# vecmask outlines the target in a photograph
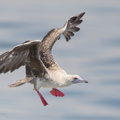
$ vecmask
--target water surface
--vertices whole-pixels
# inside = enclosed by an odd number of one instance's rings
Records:
[[[87,12],[83,18],[84,22],[80,25],[81,31],[75,34],[75,35],[69,43],[66,43],[63,37],[58,41],[54,47],[54,55],[60,66],[65,69],[69,73],[78,74],[85,79],[89,81],[89,84],[79,84],[75,85],[65,88],[59,89],[67,95],[62,98],[56,98],[49,94],[50,89],[41,89],[41,91],[44,96],[49,103],[49,106],[45,107],[42,105],[37,95],[33,90],[32,86],[28,84],[24,85],[20,87],[11,89],[6,86],[20,79],[25,75],[24,71],[24,67],[21,68],[12,73],[2,74],[0,76],[0,119],[13,120],[27,120],[27,119],[31,120],[35,119],[36,120],[42,119],[47,120],[57,119],[58,120],[98,120],[119,120],[120,118],[120,52],[120,9],[120,1],[118,0],[94,1],[96,0],[86,1],[88,0],[65,1],[61,0],[60,2],[53,0],[49,2],[45,0],[44,1],[30,0],[32,1],[24,0],[18,1],[13,0],[9,1],[0,1],[0,54],[10,49],[14,46],[23,42],[26,40],[38,39],[42,39],[47,32],[53,28],[59,27],[63,26],[64,22],[70,17],[81,12]]]

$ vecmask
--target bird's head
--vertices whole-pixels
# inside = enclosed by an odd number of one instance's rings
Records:
[[[79,76],[77,75],[73,75],[72,81],[74,84],[79,83],[88,83],[88,81],[83,79]]]
[[[88,81],[81,78],[80,76],[76,75],[69,75],[68,74],[67,79],[68,84],[72,84],[81,83],[88,83]]]

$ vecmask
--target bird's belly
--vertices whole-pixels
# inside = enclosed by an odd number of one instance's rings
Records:
[[[36,81],[35,89],[36,87],[37,89],[44,88],[52,88],[65,87],[65,86],[56,81],[43,79],[42,80],[40,79]]]
[[[56,88],[61,87],[59,83],[58,83],[54,81],[50,80],[48,81],[44,81],[46,82],[42,83],[42,87],[47,88]]]
[[[38,89],[38,90],[43,87],[46,88],[52,88],[54,86],[49,82],[47,82],[49,81],[44,79],[40,80],[42,79],[37,79],[35,85],[34,83],[34,88]]]

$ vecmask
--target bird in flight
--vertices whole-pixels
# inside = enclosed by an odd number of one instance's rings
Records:
[[[64,92],[63,94],[60,90],[56,89],[60,87],[65,87],[73,84],[80,83],[88,83],[88,81],[83,79],[78,75],[74,75],[68,74],[58,65],[54,59],[52,54],[52,50],[53,46],[57,40],[59,40],[61,35],[63,35],[65,37],[66,41],[69,41],[74,34],[74,32],[76,32],[80,30],[79,26],[78,28],[77,26],[82,23],[83,20],[81,19],[85,13],[84,11],[83,13],[81,13],[72,17],[66,21],[63,27],[59,28],[53,29],[47,33],[47,35],[41,40],[31,40],[25,41],[25,42],[14,47],[10,50],[0,55],[0,73],[7,73],[8,71],[12,72],[22,66],[25,66],[26,72],[26,77],[13,84],[9,85],[9,87],[17,87],[22,85],[26,83],[30,83],[33,84],[33,88],[38,94],[44,106],[48,105],[47,101],[45,99],[40,92],[39,89],[43,87],[44,88],[51,88],[53,89],[49,92],[54,96],[58,97],[62,97],[64,96]]]

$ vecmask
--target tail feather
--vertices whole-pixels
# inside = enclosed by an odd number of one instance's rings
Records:
[[[11,87],[17,87],[22,85],[26,83],[24,82],[25,83],[21,83],[20,81],[9,85],[7,86]]]
[[[22,85],[34,79],[30,77],[31,78],[25,77],[27,78],[24,78],[20,80],[15,83],[8,85],[10,87],[17,87]]]

